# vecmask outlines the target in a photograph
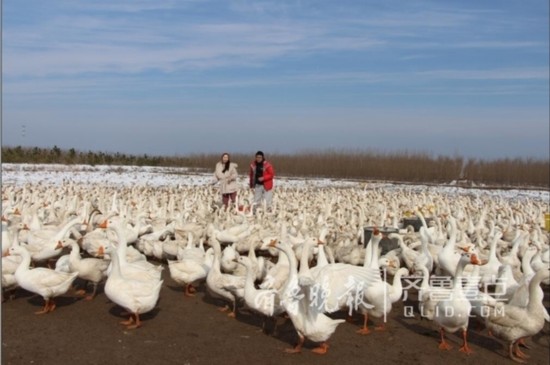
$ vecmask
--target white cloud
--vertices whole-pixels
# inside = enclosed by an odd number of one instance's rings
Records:
[[[451,79],[462,80],[466,79],[473,80],[549,80],[549,68],[529,67],[524,68],[505,68],[482,70],[434,70],[418,72],[416,73],[418,76],[436,79]]]
[[[428,105],[440,111],[441,119],[454,120],[457,110],[448,106],[471,105],[473,111],[487,104],[489,109],[510,111],[518,120],[529,119],[534,127],[533,135],[525,139],[525,151],[538,151],[547,145],[533,143],[533,136],[541,136],[540,124],[548,122],[547,114],[529,114],[529,110],[548,110],[548,14],[508,3],[490,9],[488,3],[385,0],[380,2],[256,1],[65,1],[33,2],[29,1],[24,9],[19,2],[4,3],[3,63],[4,130],[12,139],[19,123],[55,123],[59,120],[89,127],[96,119],[127,127],[132,120],[145,124],[157,117],[160,122],[184,120],[222,128],[223,121],[231,119],[247,131],[259,120],[273,127],[272,150],[280,143],[289,148],[300,143],[301,137],[287,138],[301,121],[322,120],[327,126],[335,122],[354,130],[353,134],[332,130],[316,136],[327,145],[342,143],[361,144],[361,125],[372,113],[373,105],[382,108],[375,116],[392,115],[393,109],[404,112],[376,126],[385,137],[391,137],[394,131],[410,127],[403,119]],[[488,120],[497,125],[501,120],[471,113],[467,119],[475,126]],[[83,145],[91,146],[99,140],[107,147],[110,141],[92,131]],[[164,143],[167,139],[159,132],[150,138],[135,131],[136,139],[148,141],[153,149],[156,137]],[[45,139],[44,144],[62,138],[45,131],[36,137]],[[250,137],[246,135],[234,145],[248,143]],[[175,136],[169,151],[179,149]],[[193,142],[209,133],[193,134]],[[142,148],[134,143],[125,148]],[[423,145],[430,139],[421,135]]]

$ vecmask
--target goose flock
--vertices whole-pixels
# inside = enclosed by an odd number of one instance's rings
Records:
[[[360,335],[371,334],[368,321],[376,323],[375,330],[383,330],[388,317],[405,292],[401,281],[407,278],[418,278],[421,283],[416,289],[415,313],[431,321],[440,334],[439,350],[451,350],[445,334],[459,332],[464,340],[460,352],[473,353],[468,344],[468,326],[474,320],[483,324],[491,335],[506,342],[509,358],[524,363],[529,356],[521,349],[526,339],[539,333],[550,318],[543,303],[544,290],[550,283],[549,233],[544,229],[544,216],[548,208],[547,201],[529,198],[507,199],[468,194],[449,194],[439,191],[413,191],[405,187],[391,190],[363,187],[278,187],[271,210],[248,206],[250,192],[244,189],[238,193],[242,199],[228,209],[220,208],[218,191],[210,186],[167,186],[86,184],[67,181],[57,184],[3,184],[2,189],[2,300],[17,300],[17,287],[39,295],[45,300],[40,315],[56,310],[55,298],[67,294],[77,281],[85,284],[75,293],[93,301],[99,285],[104,285],[104,296],[128,312],[128,320],[121,322],[127,329],[143,326],[140,315],[149,312],[157,305],[163,284],[162,273],[165,269],[186,296],[194,296],[198,288],[206,288],[207,294],[226,303],[220,310],[235,318],[243,306],[265,319],[285,316],[293,323],[299,342],[286,352],[299,353],[306,340],[317,343],[314,353],[327,354],[330,336],[356,312],[363,316],[363,326],[356,331]],[[406,218],[420,221],[420,229],[402,224]],[[397,248],[384,252],[382,245],[389,239]],[[375,227],[365,243],[365,227]],[[383,228],[392,228],[393,232],[386,236]]]

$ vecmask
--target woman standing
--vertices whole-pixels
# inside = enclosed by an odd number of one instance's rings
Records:
[[[214,176],[216,180],[214,183],[218,181],[220,182],[220,191],[222,195],[222,201],[223,205],[227,208],[229,201],[235,202],[238,188],[237,179],[238,175],[237,170],[238,165],[236,163],[230,162],[230,157],[228,153],[224,153],[221,157],[221,161],[216,164]]]

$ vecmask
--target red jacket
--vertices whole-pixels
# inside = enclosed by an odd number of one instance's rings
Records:
[[[268,161],[264,160],[263,163],[263,184],[264,188],[268,191],[272,189],[273,187],[274,170],[272,166]],[[254,189],[255,185],[256,162],[254,159],[250,165],[249,179],[250,181],[250,187]]]

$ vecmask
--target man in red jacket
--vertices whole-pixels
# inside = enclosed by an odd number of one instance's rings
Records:
[[[265,200],[266,209],[270,209],[273,195],[273,186],[274,170],[271,164],[265,159],[262,151],[258,151],[255,156],[255,160],[251,162],[249,175],[250,183],[250,188],[254,190],[254,212],[261,203],[262,199]]]

